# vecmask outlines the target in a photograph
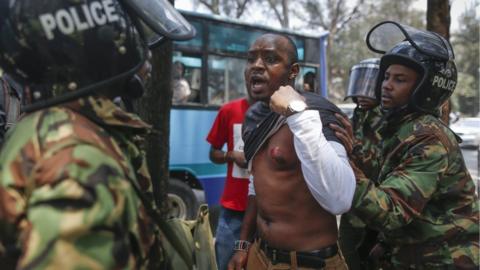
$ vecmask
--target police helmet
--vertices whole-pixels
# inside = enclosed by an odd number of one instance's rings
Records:
[[[448,41],[438,34],[433,32],[421,30],[391,21],[385,21],[374,26],[367,35],[367,45],[372,51],[385,54],[381,57],[380,68],[375,90],[376,97],[380,102],[381,94],[381,87],[386,69],[392,64],[400,64],[416,70],[419,75],[419,79],[410,97],[408,106],[414,110],[433,114],[437,114],[440,107],[452,94],[457,83],[457,70],[454,61],[454,53],[451,45]]]
[[[354,65],[351,69],[350,74],[349,83],[346,96],[344,100],[346,100],[349,98],[355,99],[357,97],[363,97],[376,100],[375,91],[375,87],[379,69],[380,58],[370,58],[361,61],[360,63]]]
[[[31,91],[32,103],[24,108],[25,112],[58,104],[94,93],[117,82],[128,81],[145,62],[149,48],[156,46],[166,38],[180,40],[188,39],[194,36],[196,30],[165,0],[0,0],[0,67],[10,74],[28,84]]]

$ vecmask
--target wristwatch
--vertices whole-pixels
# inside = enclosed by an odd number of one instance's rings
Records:
[[[236,240],[234,243],[234,250],[237,251],[245,251],[247,252],[251,244],[249,241],[243,240]]]
[[[290,102],[287,108],[289,116],[290,115],[296,113],[302,112],[302,111],[306,110],[307,106],[307,105],[304,101],[298,100],[294,100]]]

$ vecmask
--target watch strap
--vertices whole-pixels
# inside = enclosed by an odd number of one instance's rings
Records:
[[[234,250],[237,251],[248,251],[249,248],[251,244],[249,241],[243,240],[236,240],[234,244]]]

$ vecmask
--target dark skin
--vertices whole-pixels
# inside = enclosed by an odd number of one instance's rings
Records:
[[[305,182],[301,168],[301,164],[295,152],[292,133],[286,124],[270,138],[257,153],[253,159],[251,172],[254,178],[256,196],[249,197],[249,204],[242,225],[240,239],[251,241],[255,232],[264,240],[268,242],[270,246],[285,250],[308,251],[319,249],[337,243],[337,228],[335,216],[322,208],[311,194]],[[247,86],[254,97],[265,102],[269,102],[271,110],[289,117],[287,107],[290,101],[303,99],[292,87],[298,72],[298,64],[292,62],[289,56],[293,48],[285,37],[270,34],[259,37],[249,50],[249,56],[245,74]],[[243,251],[237,251],[229,262],[228,270],[239,270],[246,266],[247,252]]]

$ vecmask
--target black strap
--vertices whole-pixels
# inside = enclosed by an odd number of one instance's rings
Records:
[[[295,252],[297,261],[297,266],[301,267],[316,268],[321,268],[325,267],[325,259],[330,258],[338,254],[338,248],[336,244],[321,249],[309,252]],[[269,246],[265,240],[259,240],[260,244],[260,248],[271,261],[274,265],[278,263],[282,263],[291,264],[291,251],[274,248]]]

